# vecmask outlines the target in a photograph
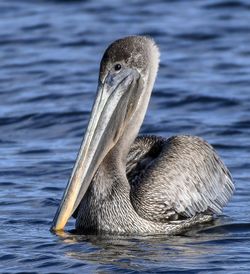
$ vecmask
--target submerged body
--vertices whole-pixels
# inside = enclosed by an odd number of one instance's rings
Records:
[[[52,229],[57,230],[63,229],[68,219],[72,214],[76,219],[76,229],[84,233],[152,234],[156,233],[175,234],[181,233],[195,224],[210,221],[213,215],[219,213],[232,195],[234,188],[230,174],[212,147],[203,140],[197,137],[187,136],[177,136],[167,139],[154,136],[136,137],[144,118],[157,72],[160,52],[152,40],[146,37],[132,36],[114,42],[106,51],[101,63],[97,98],[93,108],[91,118],[71,177],[60,206],[54,219]]]

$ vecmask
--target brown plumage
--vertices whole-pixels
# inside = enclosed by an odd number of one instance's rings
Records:
[[[89,123],[71,178],[53,223],[52,229],[57,230],[62,229],[72,214],[76,217],[76,229],[84,233],[154,234],[155,233],[178,234],[198,223],[206,222],[212,219],[213,215],[219,213],[232,195],[234,186],[229,172],[213,148],[206,142],[199,137],[185,136],[175,136],[168,139],[155,136],[144,136],[136,138],[146,112],[149,100],[157,72],[159,60],[159,50],[152,39],[139,36],[130,36],[116,41],[110,45],[104,54],[100,68],[98,92]]]

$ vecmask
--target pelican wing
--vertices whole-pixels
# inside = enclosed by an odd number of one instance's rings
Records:
[[[196,216],[199,213],[212,214],[220,213],[223,207],[228,201],[234,191],[234,187],[231,176],[229,172],[213,148],[206,142],[199,137],[187,136],[176,136],[166,139],[153,136],[137,138],[132,146],[128,156],[127,167],[127,174],[131,187],[131,202],[139,215],[144,218],[149,220],[163,222]]]

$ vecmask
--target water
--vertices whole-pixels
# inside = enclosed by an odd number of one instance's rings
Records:
[[[2,273],[83,273],[140,272],[187,273],[250,273],[250,164],[249,159],[250,145],[249,141],[250,131],[250,1],[209,0],[201,1],[142,1],[137,0],[117,1],[45,1],[0,0],[0,189],[0,267]],[[199,227],[182,236],[171,237],[161,236],[149,237],[79,236],[68,233],[58,236],[50,233],[49,228],[74,162],[86,125],[96,90],[99,62],[105,47],[112,41],[128,34],[147,34],[153,36],[161,48],[161,66],[146,118],[141,132],[166,136],[184,133],[201,136],[213,144],[231,171],[236,182],[236,192],[221,217],[208,227]],[[74,222],[70,221],[68,229],[73,228]]]

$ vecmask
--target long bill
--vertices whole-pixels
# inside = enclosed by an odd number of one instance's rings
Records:
[[[99,83],[97,91],[97,97],[93,107],[90,120],[76,161],[69,181],[60,204],[54,218],[51,229],[54,231],[63,230],[68,220],[80,203],[86,192],[90,184],[92,179],[100,164],[109,151],[114,145],[121,133],[124,127],[127,117],[128,106],[132,91],[135,87],[140,74],[136,71],[131,69],[127,69],[116,75],[108,75],[103,83]]]

